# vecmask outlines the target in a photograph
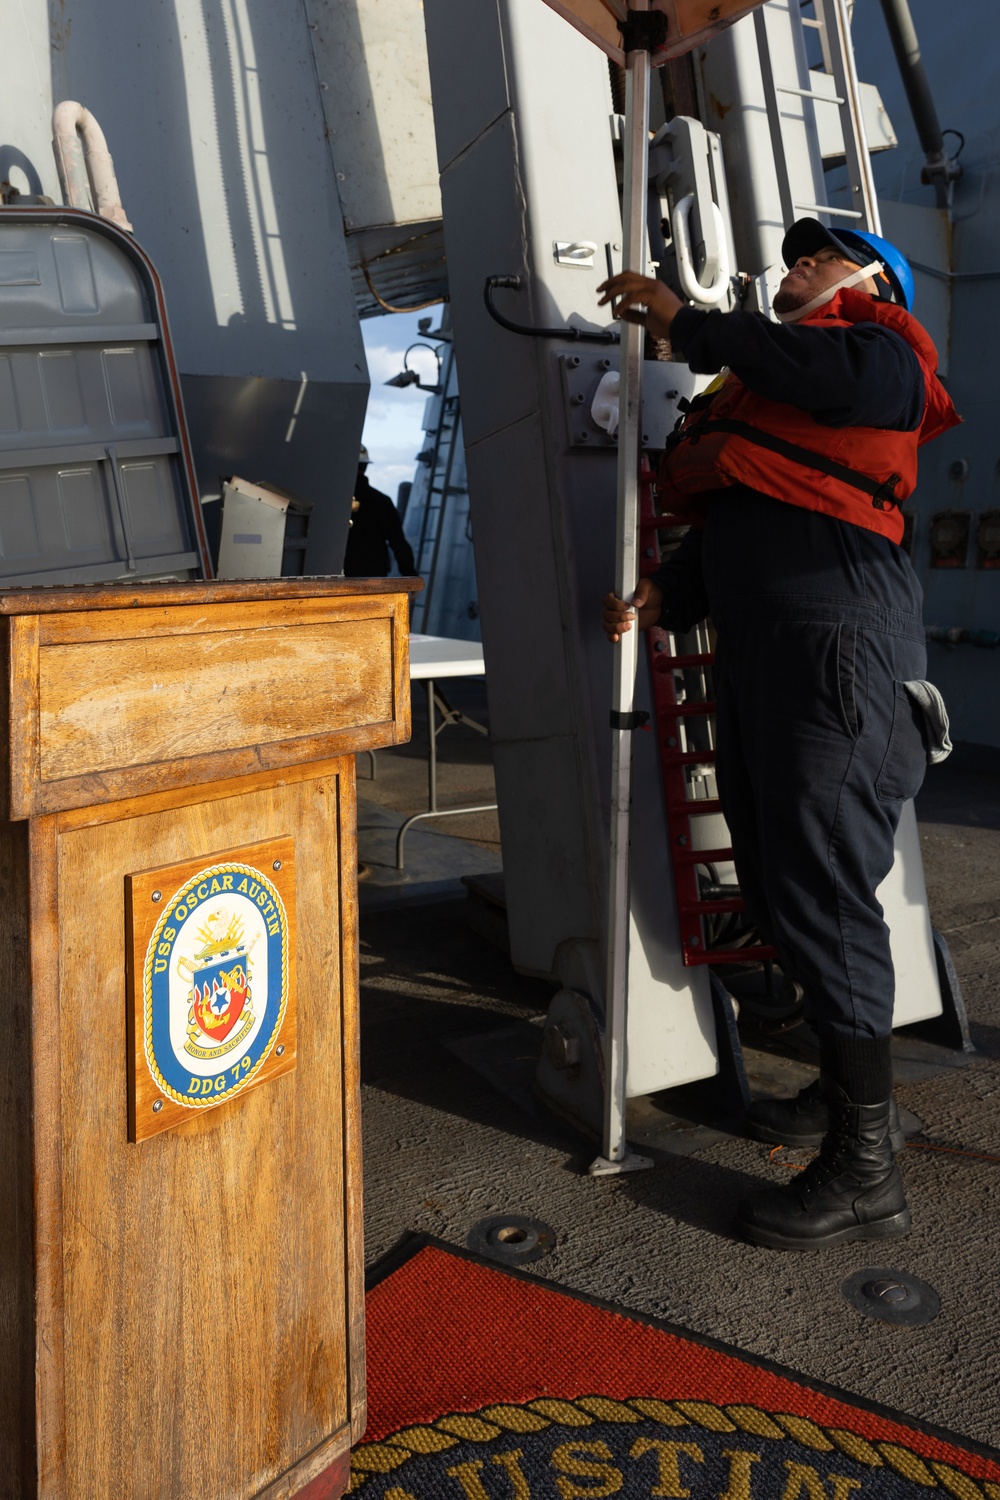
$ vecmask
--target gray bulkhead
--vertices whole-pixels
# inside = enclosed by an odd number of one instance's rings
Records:
[[[522,970],[553,976],[602,1005],[604,904],[607,876],[611,655],[599,624],[599,599],[608,587],[614,550],[616,456],[612,445],[575,443],[568,422],[567,361],[598,366],[614,349],[516,337],[491,322],[482,301],[488,275],[520,275],[529,292],[504,292],[503,310],[516,321],[601,328],[609,322],[595,291],[607,273],[606,248],[620,264],[621,223],[610,124],[612,108],[606,59],[536,0],[509,0],[470,7],[457,0],[429,0],[426,11],[456,352],[458,362],[513,957]],[[636,874],[630,982],[630,1095],[715,1073],[715,1040],[706,972],[681,967],[654,735],[637,735],[633,833]],[[598,248],[590,266],[557,264],[556,241],[590,241]]]
[[[163,280],[202,496],[219,495],[222,474],[271,481],[313,503],[306,568],[314,573],[340,571],[369,380],[349,271],[336,171],[327,133],[312,34],[304,9],[244,0],[65,0],[50,13],[46,0],[25,0],[5,40],[10,81],[0,102],[0,141],[4,141],[3,173],[22,189],[61,198],[50,147],[52,103],[78,98],[103,125],[134,234],[155,264]]]
[[[916,514],[913,561],[925,592],[924,618],[928,625],[971,633],[986,632],[985,641],[1000,640],[1000,556],[984,559],[977,539],[984,521],[1000,550],[1000,402],[996,371],[1000,324],[1000,112],[997,87],[996,7],[987,0],[964,0],[959,6],[940,6],[932,0],[910,0],[911,11],[941,127],[963,133],[962,176],[954,185],[950,213],[935,206],[934,188],[920,181],[924,159],[879,5],[859,0],[854,9],[853,31],[859,68],[878,81],[899,137],[899,148],[876,159],[875,170],[885,230],[913,261],[917,288],[915,310],[937,343],[948,390],[965,422],[922,450],[918,490],[906,508]],[[1000,657],[995,646],[978,647],[966,640],[954,645],[929,643],[929,675],[946,697],[955,739],[1000,747]],[[932,518],[953,510],[969,532],[957,566],[932,566]],[[959,151],[959,136],[944,136],[949,155]]]

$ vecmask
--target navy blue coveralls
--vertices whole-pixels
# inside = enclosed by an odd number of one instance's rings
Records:
[[[353,513],[348,533],[343,573],[348,577],[379,577],[389,575],[391,548],[402,576],[416,576],[417,570],[412,550],[405,536],[400,514],[390,497],[375,489],[359,470],[353,497],[360,503]]]
[[[785,503],[741,486],[730,486],[708,496],[704,529],[693,528],[654,578],[664,591],[663,626],[685,630],[710,613],[716,629],[717,775],[742,894],[762,937],[776,948],[783,970],[804,985],[807,1017],[821,1032],[856,1041],[888,1037],[892,1027],[894,977],[888,933],[875,891],[894,863],[894,836],[904,800],[917,794],[927,763],[920,716],[901,684],[927,675],[920,587],[904,551],[887,538],[824,514]],[[713,374],[727,365],[752,391],[810,412],[819,424],[915,430],[922,417],[925,382],[916,356],[901,335],[872,323],[832,329],[775,324],[756,314],[703,312],[685,307],[672,323],[672,343],[695,372]]]

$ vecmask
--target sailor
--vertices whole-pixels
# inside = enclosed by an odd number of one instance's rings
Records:
[[[390,497],[375,489],[366,477],[370,459],[366,447],[361,444],[344,565],[344,574],[348,577],[380,577],[388,575],[390,568],[390,548],[402,576],[418,576],[412,549],[404,534],[400,514]]]
[[[916,485],[918,447],[960,420],[937,376],[934,344],[912,314],[913,273],[898,249],[872,233],[836,232],[807,217],[791,225],[782,245],[786,273],[773,305],[777,323],[757,313],[705,311],[686,306],[663,282],[625,271],[600,288],[617,317],[639,323],[698,373],[724,373],[691,407],[663,457],[657,484],[663,507],[693,522],[682,544],[653,577],[641,580],[629,605],[611,593],[604,599],[604,628],[614,644],[633,624],[683,630],[710,614],[716,630],[717,776],[742,895],[762,938],[776,948],[783,971],[804,986],[806,1015],[819,1037],[820,1079],[793,1100],[758,1102],[749,1109],[749,1133],[766,1140],[821,1147],[809,1166],[785,1185],[755,1191],[739,1206],[738,1229],[753,1242],[779,1248],[812,1248],[905,1234],[911,1220],[893,1150],[903,1145],[892,1095],[891,1036],[895,982],[887,928],[875,892],[891,867],[902,804],[920,788],[928,755],[921,703],[928,695],[920,587],[902,547],[900,506]]]

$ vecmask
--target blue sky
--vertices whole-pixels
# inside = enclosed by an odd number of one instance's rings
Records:
[[[399,484],[413,478],[416,456],[424,444],[422,422],[427,395],[413,386],[402,389],[385,386],[385,381],[403,370],[404,354],[409,345],[421,340],[417,321],[430,315],[433,319],[432,328],[440,323],[440,306],[419,312],[368,318],[361,323],[371,382],[363,439],[371,457],[368,476],[373,485],[395,500]],[[418,370],[425,384],[433,384],[436,377],[436,361],[428,351],[417,349],[410,355],[410,367]]]

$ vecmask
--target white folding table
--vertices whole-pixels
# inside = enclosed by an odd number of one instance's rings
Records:
[[[437,737],[448,724],[463,724],[482,735],[488,735],[487,728],[451,706],[434,685],[443,678],[485,675],[485,668],[482,645],[476,642],[413,633],[410,637],[410,679],[424,681],[426,685],[428,724],[428,809],[406,818],[398,831],[396,845],[396,869],[404,869],[404,845],[406,834],[412,825],[421,820],[496,810],[497,803],[439,809],[437,799]]]

